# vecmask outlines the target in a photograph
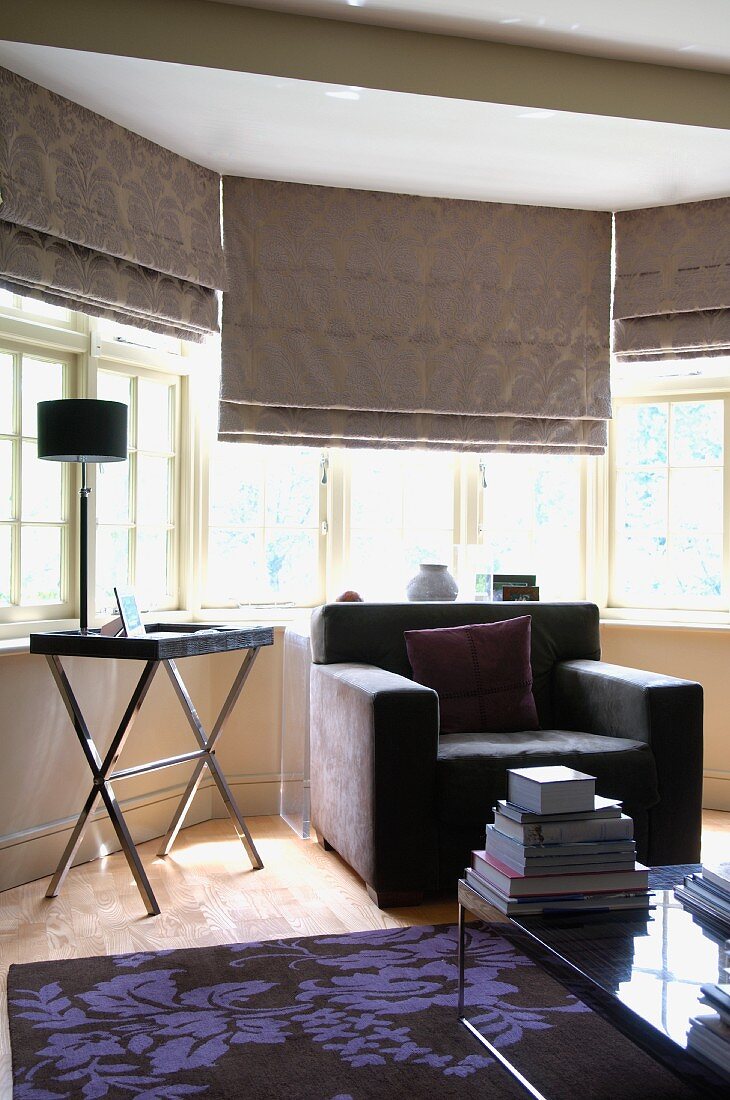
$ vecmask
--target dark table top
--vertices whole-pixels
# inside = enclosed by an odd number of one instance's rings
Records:
[[[96,632],[83,634],[79,631],[54,631],[30,634],[30,652],[50,655],[141,660],[160,660],[180,658],[204,654],[255,648],[273,644],[273,628],[256,626],[243,628],[179,623],[146,624],[147,637],[109,637]]]
[[[729,980],[722,967],[730,965],[730,946],[725,948],[726,937],[684,908],[673,892],[673,886],[681,883],[685,875],[700,870],[699,865],[652,868],[649,885],[655,892],[655,907],[647,913],[550,915],[512,918],[510,923],[522,934],[519,943],[543,965],[556,967],[578,997],[590,1001],[590,986],[595,987],[597,998],[592,1007],[606,1010],[609,1017],[617,1006],[622,1018],[635,1026],[633,1037],[661,1050],[672,1059],[671,1049],[686,1051],[689,1022],[693,1016],[710,1011],[700,1000],[702,984]],[[704,1082],[705,1096],[717,1095],[712,1086],[714,1074]],[[686,1069],[686,1063],[677,1062],[679,1069]]]

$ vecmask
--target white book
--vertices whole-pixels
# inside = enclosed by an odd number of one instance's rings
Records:
[[[537,813],[580,812],[593,809],[595,794],[595,777],[561,765],[512,769],[508,769],[508,801],[529,811]]]
[[[494,815],[494,826],[497,831],[525,845],[538,846],[559,844],[590,843],[633,839],[634,831],[633,819],[623,814],[611,818],[583,816],[578,820],[562,819],[519,822],[495,808]]]

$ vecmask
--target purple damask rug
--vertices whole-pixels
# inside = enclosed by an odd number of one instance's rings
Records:
[[[522,1100],[527,1094],[456,1020],[456,927],[419,927],[11,966],[8,985],[15,1100],[56,1100],[60,1098],[163,1100],[200,1096],[210,1100],[355,1100],[435,1098]],[[551,1100],[638,1100],[692,1097],[696,1095],[520,952],[504,935],[501,925],[472,925],[468,932],[466,1004],[472,1022]]]

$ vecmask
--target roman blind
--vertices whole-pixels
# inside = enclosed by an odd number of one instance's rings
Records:
[[[225,286],[220,226],[220,176],[8,70],[0,68],[0,286],[13,292],[190,339],[218,329],[218,291]]]
[[[602,453],[610,414],[609,339],[611,216],[605,213],[474,202],[224,177],[223,210],[225,251],[231,289],[223,295],[222,366],[219,439],[292,444]]]
[[[622,361],[725,355],[730,353],[730,197],[715,200],[620,212],[615,214],[615,270],[613,338],[615,355]]]

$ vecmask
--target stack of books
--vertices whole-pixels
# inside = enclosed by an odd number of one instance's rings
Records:
[[[691,1018],[688,1034],[688,1049],[699,1059],[712,1067],[716,1072],[730,1081],[730,984],[708,984],[702,986],[703,1000],[713,1011]]]
[[[595,795],[595,778],[561,765],[508,770],[508,800],[500,800],[494,811],[494,824],[487,825],[485,850],[472,852],[472,866],[466,870],[466,880],[473,889],[503,913],[514,916],[551,912],[645,910],[649,907],[648,869],[637,863],[632,819],[621,812],[621,802]]]
[[[675,894],[683,904],[702,920],[708,923],[724,935],[730,935],[730,861],[716,866],[703,865],[701,872],[697,874],[691,874],[685,877],[683,886],[675,886]]]

